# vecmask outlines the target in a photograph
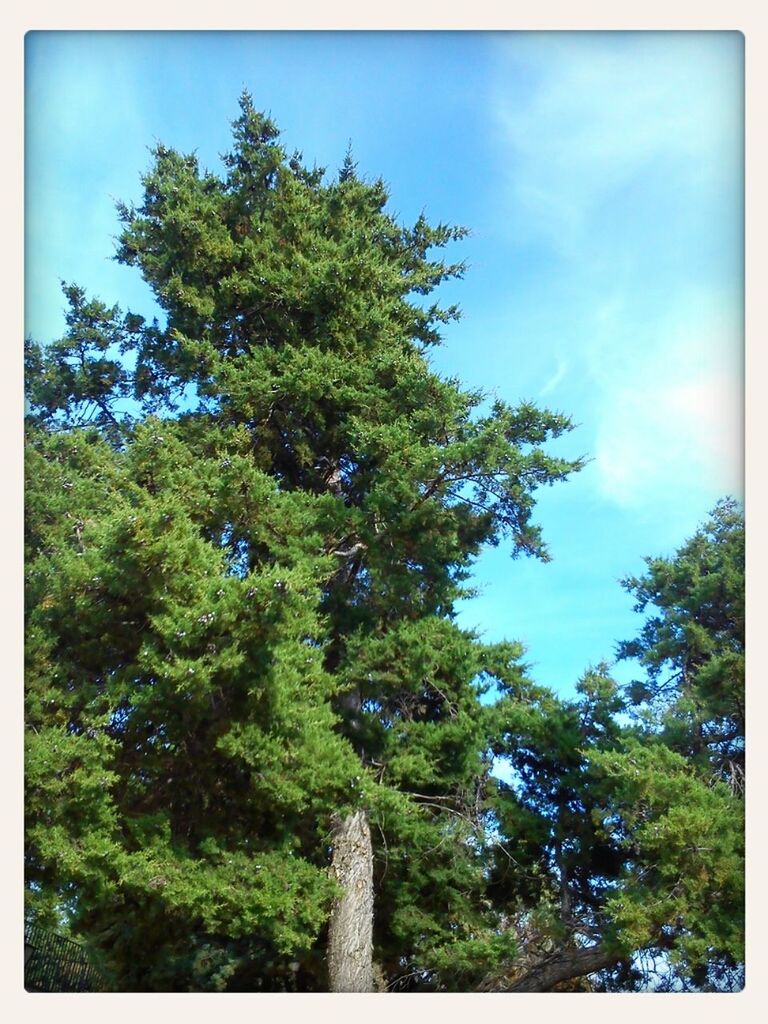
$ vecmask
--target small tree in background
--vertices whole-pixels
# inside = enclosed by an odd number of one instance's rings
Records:
[[[737,792],[743,788],[745,719],[745,535],[743,515],[735,500],[721,500],[703,527],[671,558],[648,558],[646,575],[626,579],[623,586],[636,597],[636,611],[650,613],[638,637],[619,646],[620,658],[638,658],[647,676],[630,688],[631,702],[650,725],[659,727],[668,745],[727,783]]]

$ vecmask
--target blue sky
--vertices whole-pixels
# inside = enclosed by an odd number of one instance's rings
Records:
[[[334,172],[351,141],[360,174],[383,177],[391,189],[391,209],[407,222],[419,216],[466,225],[473,234],[455,249],[470,264],[466,278],[443,287],[442,299],[462,305],[463,319],[445,330],[445,343],[434,355],[435,368],[514,403],[525,398],[571,415],[579,427],[555,446],[559,453],[590,456],[589,466],[569,482],[541,492],[537,513],[553,558],[549,564],[510,559],[503,547],[484,553],[475,572],[480,595],[463,606],[460,620],[492,639],[523,640],[534,678],[567,694],[587,666],[612,657],[616,641],[633,636],[641,623],[617,580],[642,569],[642,556],[672,553],[694,530],[721,495],[742,497],[743,283],[743,38],[737,33],[690,32],[450,33],[151,33],[43,32],[26,36],[26,332],[42,342],[57,337],[64,327],[59,280],[74,281],[104,300],[151,316],[156,309],[137,273],[111,261],[118,226],[113,202],[138,198],[153,141],[197,152],[203,165],[218,168],[243,86],[281,126],[284,145]],[[631,666],[618,666],[616,676],[629,679]]]

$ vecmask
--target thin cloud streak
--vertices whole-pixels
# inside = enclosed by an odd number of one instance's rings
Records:
[[[562,383],[565,380],[569,366],[567,359],[559,358],[555,372],[546,382],[539,392],[539,397],[543,397],[555,391]]]
[[[563,33],[506,36],[499,48],[500,62],[494,103],[499,137],[508,154],[507,204],[520,244],[556,259],[552,296],[579,294],[568,327],[569,379],[560,374],[562,355],[553,351],[559,367],[539,394],[559,388],[565,402],[570,387],[581,386],[586,415],[580,416],[594,457],[594,480],[601,496],[621,507],[711,503],[720,493],[741,493],[742,410],[740,37],[733,33],[595,33],[587,37]]]
[[[661,173],[669,188],[685,188],[684,205],[691,204],[691,189],[707,198],[732,178],[738,158],[731,147],[723,148],[724,134],[736,138],[740,130],[739,84],[733,77],[732,34],[594,33],[578,38],[568,33],[516,34],[499,46],[510,67],[525,70],[526,89],[521,90],[517,75],[510,90],[500,75],[494,104],[497,122],[511,152],[511,187],[514,200],[536,216],[535,230],[549,233],[551,242],[566,253],[590,238],[605,206],[636,182],[646,189],[649,178]],[[633,201],[643,204],[642,191]]]

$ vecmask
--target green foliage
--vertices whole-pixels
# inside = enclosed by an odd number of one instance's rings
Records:
[[[115,405],[130,392],[131,384],[130,375],[120,357],[130,348],[134,330],[139,326],[139,319],[131,316],[121,316],[117,306],[108,308],[98,300],[86,300],[85,292],[77,286],[62,284],[69,307],[65,319],[67,331],[63,338],[43,348],[30,338],[25,342],[25,377],[27,384],[29,405],[34,412],[31,418],[35,421],[62,429],[92,424],[113,435],[117,433],[118,423]]]
[[[193,984],[202,970],[214,988],[230,983],[232,943],[256,938],[282,957],[299,957],[310,988],[324,985],[313,946],[321,936],[332,891],[326,872],[330,813],[366,801],[381,836],[378,927],[385,970],[397,969],[405,945],[423,960],[483,920],[483,862],[472,842],[479,827],[493,726],[474,681],[496,654],[452,624],[452,608],[479,547],[507,534],[514,550],[547,556],[531,517],[535,487],[563,478],[581,464],[547,456],[542,445],[570,427],[566,418],[525,406],[476,414],[482,398],[433,373],[423,353],[458,310],[424,305],[421,298],[463,267],[428,255],[460,239],[465,231],[420,220],[405,229],[387,213],[385,185],[360,180],[349,155],[335,183],[284,154],[277,130],[244,95],[223,177],[199,169],[197,159],[158,145],[139,206],[122,206],[118,260],[139,268],[167,316],[162,326],[102,305],[72,286],[66,338],[43,349],[29,342],[28,570],[29,878],[32,901],[66,904],[75,928],[99,939],[117,984],[151,986]],[[183,952],[190,933],[202,944],[192,958]],[[516,651],[507,651],[504,672],[515,674]],[[118,412],[127,397],[135,415]]]
[[[321,626],[316,607],[324,560],[315,553],[316,539],[305,525],[307,503],[302,495],[279,496],[273,482],[242,462],[248,492],[236,461],[237,438],[233,431],[231,474],[222,473],[218,453],[198,458],[179,439],[177,425],[146,421],[125,452],[112,451],[94,434],[36,435],[30,446],[30,513],[45,506],[48,522],[40,514],[28,569],[28,874],[49,901],[51,885],[62,900],[75,899],[74,915],[84,929],[136,911],[235,936],[258,934],[283,951],[305,947],[323,924],[332,889],[313,843],[302,849],[308,835],[316,836],[359,769],[352,752],[334,732],[329,699],[334,684],[322,667]],[[236,494],[260,510],[250,523],[254,535],[273,538],[272,557],[247,572],[235,563],[226,520],[238,514]],[[136,927],[131,958],[152,947],[143,927]]]
[[[532,892],[549,908],[549,925],[536,927],[564,940],[576,933],[591,934],[602,917],[606,896],[620,874],[626,856],[620,846],[596,821],[595,812],[606,798],[604,782],[590,766],[593,753],[614,750],[624,734],[615,717],[622,707],[617,687],[604,664],[585,673],[577,688],[579,699],[572,702],[559,700],[544,689],[530,688],[524,700],[506,701],[503,729],[495,750],[506,762],[509,781],[500,783],[494,807],[501,835],[509,838],[496,849],[490,889],[498,899],[528,910]]]
[[[670,947],[670,965],[687,974],[706,966],[715,953],[737,965],[744,957],[744,826],[743,805],[722,782],[710,785],[700,779],[690,763],[661,743],[646,745],[634,739],[626,741],[622,750],[592,753],[591,762],[612,784],[604,807],[592,813],[606,833],[629,853],[620,880],[622,885],[610,895],[605,905],[627,951],[648,946]]]
[[[127,990],[322,990],[327,987],[323,939],[335,888],[328,874],[332,815],[363,806],[372,825],[375,866],[375,957],[393,989],[471,990],[493,976],[517,977],[537,958],[599,937],[621,951],[674,933],[681,970],[699,969],[709,949],[737,958],[736,925],[719,942],[708,902],[724,894],[726,909],[738,904],[736,826],[723,788],[704,786],[671,736],[683,704],[673,707],[661,736],[617,724],[624,702],[604,665],[585,673],[575,702],[563,702],[528,680],[517,643],[485,644],[455,623],[455,609],[481,547],[506,540],[511,554],[549,558],[533,515],[536,488],[563,480],[583,463],[548,455],[548,442],[570,429],[568,418],[525,404],[492,403],[433,372],[428,357],[443,324],[459,315],[424,298],[463,265],[434,255],[461,240],[464,230],[419,220],[404,228],[388,212],[385,184],[361,180],[349,153],[335,181],[284,152],[276,127],[244,95],[221,176],[200,168],[196,157],[157,145],[138,206],[120,205],[119,261],[139,269],[165,314],[162,324],[105,306],[69,285],[67,333],[48,347],[28,342],[27,567],[27,876],[30,913],[85,937],[113,986]],[[697,685],[712,719],[734,713],[719,701],[727,644],[708,646],[691,625],[686,636],[698,644]],[[701,862],[685,847],[700,814],[719,835]],[[739,585],[725,576],[720,590],[696,590],[714,606]],[[680,872],[691,874],[671,897],[660,893]],[[493,776],[494,758],[507,764],[507,783]],[[635,783],[639,757],[652,784]]]
[[[737,792],[742,789],[744,768],[745,582],[745,543],[743,514],[733,500],[720,501],[703,527],[671,558],[646,559],[648,571],[644,577],[625,579],[624,587],[636,596],[638,612],[651,612],[637,638],[620,644],[620,657],[638,659],[647,672],[647,680],[633,684],[629,694],[652,728],[661,728],[669,746],[698,762],[702,769],[728,781]]]

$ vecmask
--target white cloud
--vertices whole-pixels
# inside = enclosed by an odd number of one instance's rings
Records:
[[[566,377],[568,371],[569,365],[568,361],[562,357],[558,357],[556,369],[555,371],[539,391],[539,397],[543,397],[553,392],[562,384]]]
[[[541,271],[547,275],[547,302],[562,329],[550,362],[558,367],[539,394],[556,390],[563,407],[573,408],[594,461],[589,469],[597,495],[633,510],[709,504],[718,496],[742,491],[742,350],[740,232],[741,160],[741,38],[734,33],[521,33],[501,40],[493,104],[507,173],[505,201],[518,252],[544,254]]]
[[[603,497],[624,506],[639,506],[658,501],[660,494],[698,496],[705,504],[726,493],[742,494],[742,402],[741,323],[702,300],[697,311],[688,307],[676,322],[668,320],[657,325],[660,337],[638,334],[635,349],[623,348],[624,358],[610,361],[594,376],[596,433],[595,464],[597,486]]]
[[[650,171],[661,169],[666,180],[681,189],[711,191],[731,173],[740,156],[735,146],[723,146],[724,139],[739,140],[741,128],[739,38],[733,33],[637,33],[523,33],[505,37],[499,48],[502,55],[494,100],[496,117],[504,143],[510,150],[509,167],[513,201],[537,216],[537,230],[545,232],[566,252],[582,246],[605,202],[622,190],[647,180]]]

